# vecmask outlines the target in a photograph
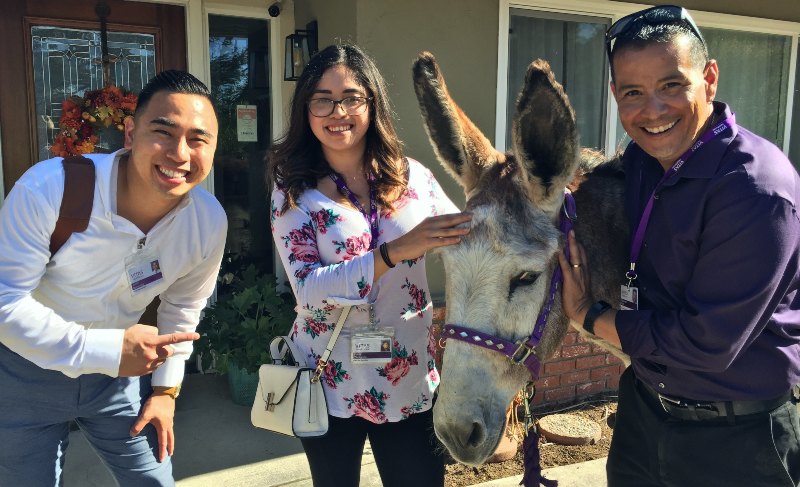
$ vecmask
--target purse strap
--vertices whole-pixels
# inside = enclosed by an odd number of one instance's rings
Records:
[[[350,312],[352,305],[348,305],[342,309],[342,311],[327,345],[318,362],[314,375],[311,380],[313,383],[318,381],[327,365],[329,357],[344,326],[343,326]]]

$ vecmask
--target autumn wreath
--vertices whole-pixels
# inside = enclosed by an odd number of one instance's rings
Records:
[[[62,101],[62,114],[59,120],[59,131],[50,149],[52,155],[64,157],[96,152],[96,145],[99,139],[98,132],[105,129],[123,131],[125,118],[133,115],[137,101],[137,96],[114,85],[110,85],[98,90],[86,90],[83,96],[72,96]]]

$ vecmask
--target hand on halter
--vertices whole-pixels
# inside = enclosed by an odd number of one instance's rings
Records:
[[[462,237],[470,232],[470,226],[461,227],[457,226],[470,222],[472,217],[472,213],[458,213],[428,217],[404,235],[388,243],[387,245],[391,261],[396,264],[403,260],[411,260],[422,256],[430,250],[459,243]]]
[[[594,304],[590,289],[590,278],[586,264],[587,260],[584,248],[577,241],[574,231],[569,231],[568,240],[571,258],[571,262],[568,261],[563,251],[558,254],[559,262],[563,276],[562,295],[562,309],[569,318],[574,326],[581,329],[587,311]]]

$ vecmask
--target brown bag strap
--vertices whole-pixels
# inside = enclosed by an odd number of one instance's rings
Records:
[[[60,249],[73,233],[79,233],[85,231],[89,223],[93,205],[95,182],[95,166],[91,160],[82,156],[71,156],[63,159],[62,163],[65,171],[64,192],[58,219],[50,240],[50,252],[52,256]]]

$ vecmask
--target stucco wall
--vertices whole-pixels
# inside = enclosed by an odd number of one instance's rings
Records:
[[[463,207],[464,197],[463,190],[436,160],[424,129],[412,82],[411,66],[418,53],[424,50],[432,52],[441,65],[453,97],[484,133],[494,134],[498,25],[498,8],[495,2],[483,0],[409,0],[401,2],[360,0],[358,15],[358,43],[374,57],[387,82],[397,116],[397,128],[408,156],[420,161],[431,169],[446,192],[459,207]],[[428,259],[428,274],[433,302],[442,302],[444,297],[444,276],[440,259],[435,254]]]

